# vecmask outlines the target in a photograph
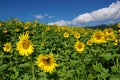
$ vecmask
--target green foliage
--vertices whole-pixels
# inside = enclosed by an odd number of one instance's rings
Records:
[[[30,25],[28,29],[24,29],[23,27],[25,23],[26,22],[21,22],[21,24],[19,23],[20,21],[9,20],[9,21],[0,22],[3,24],[0,27],[0,76],[0,80],[120,80],[120,54],[119,45],[116,46],[112,43],[115,42],[111,40],[104,43],[98,44],[94,43],[90,46],[91,45],[87,45],[87,41],[89,40],[96,29],[85,28],[75,27],[63,26],[51,25],[53,26],[38,23],[30,22]],[[58,65],[58,66],[55,71],[51,74],[45,72],[36,66],[36,57],[40,54],[48,54],[53,52],[55,60]],[[30,31],[29,32],[30,39],[34,46],[34,51],[31,55],[27,57],[18,55],[20,54],[16,50],[16,43],[17,43],[19,39],[19,35],[23,33],[26,33],[26,31]],[[83,52],[80,53],[76,51],[74,44],[78,40],[85,44],[85,48]],[[11,42],[12,46],[12,48],[11,52],[4,52],[3,48],[3,44],[7,43],[5,42]],[[80,38],[76,39],[74,36],[74,32],[76,32],[80,33]],[[64,35],[65,31],[69,33],[69,37],[65,39]],[[114,33],[116,35],[118,34],[116,29],[117,29],[115,25],[113,27],[115,28]],[[3,33],[3,29],[7,29],[7,33]],[[18,32],[15,31],[16,28],[20,28]],[[36,24],[36,26],[32,25]]]

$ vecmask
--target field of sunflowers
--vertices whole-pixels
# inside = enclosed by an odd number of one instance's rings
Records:
[[[116,30],[112,28],[97,29],[90,28],[86,28],[70,26],[66,26],[48,25],[39,23],[37,20],[25,22],[20,21],[16,18],[13,19],[5,21],[0,21],[0,80],[120,80],[120,27],[120,23],[116,26],[117,28]]]

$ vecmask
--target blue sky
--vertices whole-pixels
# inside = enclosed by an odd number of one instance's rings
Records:
[[[120,21],[120,1],[118,0],[0,0],[0,20],[4,21],[5,20],[9,20],[10,18],[11,17],[16,18],[16,17],[21,21],[26,21],[39,20],[39,22],[44,23],[52,24],[65,25],[91,25],[107,23],[116,22]],[[109,13],[111,14],[108,14]]]

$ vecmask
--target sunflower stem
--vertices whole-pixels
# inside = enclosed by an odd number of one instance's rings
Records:
[[[116,59],[116,63],[117,69],[119,65],[118,60],[118,56]]]
[[[33,57],[32,57],[31,61],[32,63],[31,67],[32,71],[32,78],[34,79],[35,78],[35,74],[34,69]]]

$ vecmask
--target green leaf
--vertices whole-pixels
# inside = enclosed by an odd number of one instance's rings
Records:
[[[91,61],[92,57],[93,56],[89,54],[87,55],[86,56],[84,60],[86,64],[89,64]]]
[[[26,62],[28,63],[20,64],[19,67],[29,67],[30,65],[30,63]]]
[[[112,53],[108,53],[106,54],[102,54],[102,56],[106,61],[107,59],[107,61],[112,59],[114,57],[110,54]]]
[[[97,63],[97,64],[92,66],[94,70],[101,73],[101,72],[108,73],[109,70],[104,68],[101,63]]]
[[[112,66],[111,68],[112,72],[118,72],[118,70],[117,66]]]
[[[110,80],[120,80],[120,75],[112,75],[110,78]]]
[[[93,69],[98,72],[101,72],[101,70],[100,66],[96,65],[92,65]]]
[[[10,79],[11,79],[15,80],[16,78],[17,77],[13,74],[11,74]]]
[[[108,73],[101,72],[100,77],[104,79],[110,76],[110,74]]]
[[[0,74],[4,73],[3,72],[3,69],[4,71],[7,67],[7,64],[4,64],[0,66]]]
[[[90,74],[89,73],[88,78],[91,80],[92,80],[96,77],[94,75]]]

